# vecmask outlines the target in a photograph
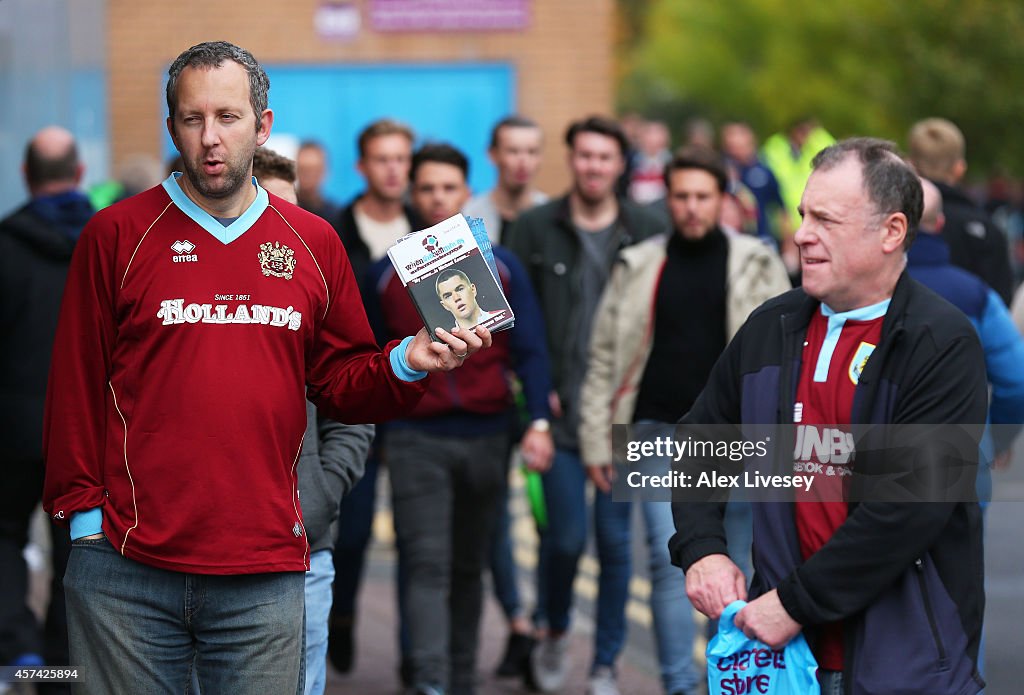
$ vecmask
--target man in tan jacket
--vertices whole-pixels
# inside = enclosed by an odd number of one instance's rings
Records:
[[[728,175],[718,155],[710,150],[690,148],[679,153],[666,167],[667,203],[675,233],[651,239],[621,251],[595,317],[587,374],[583,384],[580,433],[581,453],[592,479],[607,492],[612,481],[612,424],[673,423],[686,413],[703,387],[710,370],[727,343],[752,310],[771,297],[790,289],[785,268],[776,253],[757,238],[725,232],[718,223]],[[667,542],[674,531],[669,501],[643,501],[652,572],[651,604],[663,684],[667,693],[694,693],[700,678],[691,658],[694,628],[683,576],[670,563]],[[737,506],[731,548],[736,547],[741,567],[749,563],[750,529],[749,510]],[[668,471],[668,460],[647,464],[659,466]]]

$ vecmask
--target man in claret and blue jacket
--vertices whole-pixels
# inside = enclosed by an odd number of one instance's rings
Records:
[[[973,488],[977,441],[950,441],[959,446],[955,457],[935,435],[961,430],[953,425],[974,425],[979,437],[987,402],[983,351],[968,318],[907,275],[905,256],[922,211],[922,190],[916,175],[886,141],[858,138],[837,143],[816,156],[800,209],[803,220],[795,239],[800,250],[803,287],[770,300],[752,314],[714,368],[705,389],[682,422],[695,425],[795,423],[807,442],[822,436],[825,427],[847,432],[862,425],[929,425],[899,430],[898,457],[885,448],[859,448],[824,467],[816,451],[782,451],[776,461],[813,473],[814,493],[754,504],[754,569],[749,602],[734,620],[747,635],[778,649],[804,631],[818,660],[822,692],[854,695],[883,692],[965,695],[979,692],[984,685],[976,667],[984,605],[981,514]],[[747,598],[747,580],[727,556],[721,518],[724,504],[678,500],[673,504],[677,533],[669,543],[674,562],[686,571],[687,593],[697,610],[716,618],[731,601]],[[954,493],[911,502],[897,500],[889,487],[864,487],[885,478],[943,480],[960,471],[962,484]]]

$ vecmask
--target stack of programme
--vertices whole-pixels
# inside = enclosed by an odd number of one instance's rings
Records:
[[[493,332],[513,327],[515,317],[498,281],[490,246],[481,221],[457,214],[431,227],[405,236],[388,250],[388,255],[430,334],[438,327],[450,331],[453,326],[468,328],[480,325]]]

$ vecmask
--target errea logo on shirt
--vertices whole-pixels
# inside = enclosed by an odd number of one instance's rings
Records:
[[[197,255],[192,253],[196,245],[187,240],[181,241],[175,241],[170,248],[175,254],[172,258],[173,263],[194,262],[198,261]]]

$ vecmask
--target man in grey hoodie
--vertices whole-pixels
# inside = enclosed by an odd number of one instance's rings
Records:
[[[315,406],[307,400],[307,427],[298,466],[299,494],[305,528],[310,548],[310,570],[305,577],[305,600],[306,624],[305,695],[319,695],[324,692],[329,614],[333,600],[332,587],[334,576],[333,552],[340,501],[362,477],[367,453],[374,436],[374,425],[344,425],[317,415]]]
[[[362,477],[369,448],[374,436],[374,425],[344,425],[318,415],[313,404],[307,400],[307,425],[298,464],[299,499],[310,553],[310,570],[305,577],[306,642],[304,695],[319,695],[324,692],[328,630],[328,620],[333,600],[332,585],[335,574],[333,555],[340,501]],[[264,148],[258,148],[254,156],[253,174],[266,190],[291,202],[296,202],[295,183],[295,165],[291,160]]]

